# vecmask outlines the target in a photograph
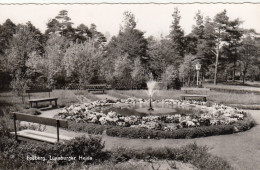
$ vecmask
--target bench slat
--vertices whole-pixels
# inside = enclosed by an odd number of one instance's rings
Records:
[[[34,93],[47,92],[52,92],[52,89],[33,89],[31,90],[26,90],[26,93]]]
[[[34,102],[39,101],[39,102],[44,101],[48,101],[55,100],[59,99],[56,97],[52,97],[50,98],[46,98],[32,99],[27,100],[30,102]]]
[[[31,115],[15,112],[11,115],[16,115],[16,120],[18,120],[30,122],[42,124],[53,126],[56,126],[57,124],[57,120],[55,119],[50,118],[42,117]],[[58,119],[60,124],[59,127],[64,128],[68,128],[68,122],[66,120],[62,120]]]
[[[185,87],[187,88],[183,87],[185,88],[181,88],[181,90],[186,91],[210,91],[210,89],[208,88],[189,88]]]
[[[190,94],[184,94],[186,95],[182,95],[180,96],[189,97],[207,97],[209,95],[204,95]]]
[[[42,141],[51,143],[55,143],[57,142],[57,138],[56,134],[52,134],[44,132],[32,130],[26,130],[28,129],[20,131],[17,132],[18,138],[18,140],[27,140],[25,141],[30,140],[30,141],[33,140]],[[60,135],[59,137],[60,141],[70,140],[74,138],[72,137],[71,137]],[[14,134],[14,132],[11,132],[11,134]]]

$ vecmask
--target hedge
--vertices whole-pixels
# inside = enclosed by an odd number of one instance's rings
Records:
[[[18,143],[9,133],[13,128],[7,125],[11,122],[0,119],[0,169],[53,169],[57,168],[62,169],[69,169],[76,164],[80,165],[79,169],[85,169],[86,167],[90,167],[96,164],[102,165],[105,162],[116,164],[117,163],[127,161],[130,159],[136,159],[150,161],[153,159],[168,160],[175,160],[190,163],[201,169],[233,169],[226,161],[218,157],[213,156],[208,153],[206,147],[196,145],[195,143],[178,148],[149,148],[138,150],[119,148],[109,151],[104,150],[104,144],[102,141],[101,137],[92,136],[86,137],[81,137],[65,142],[64,144],[60,143],[54,145],[48,144],[24,142]],[[62,160],[54,161],[32,161],[27,160],[27,156],[49,157],[49,155],[56,157],[64,156],[68,157],[89,156],[94,159],[90,161],[86,160],[79,164],[80,161],[66,161]]]
[[[193,138],[211,136],[215,135],[230,134],[248,130],[248,129],[252,128],[255,124],[255,122],[250,118],[248,117],[243,120],[241,120],[231,125],[221,125],[203,126],[199,127],[187,128],[178,129],[174,131],[170,131],[154,130],[142,128],[130,127],[117,127],[115,126],[111,128],[107,129],[106,133],[110,136],[118,137],[139,138],[147,139],[152,138],[158,138],[156,139],[165,138],[179,139],[184,138]]]
[[[108,136],[119,137],[136,138],[149,139],[154,138],[158,139],[163,138],[180,139],[187,138],[193,138],[210,136],[217,135],[230,134],[245,131],[251,128],[256,124],[254,120],[248,115],[244,120],[240,120],[233,124],[229,125],[216,125],[206,126],[187,128],[176,129],[175,131],[171,131],[155,130],[143,128],[133,127],[123,127],[108,125],[104,125],[82,122],[69,121],[69,130],[80,132],[86,132],[90,134],[101,134],[105,131]]]

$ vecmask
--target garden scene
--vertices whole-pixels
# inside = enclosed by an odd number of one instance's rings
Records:
[[[101,32],[95,23],[87,24],[82,20],[79,25],[73,15],[74,10],[83,10],[78,4],[75,8],[63,5],[61,10],[55,10],[55,15],[49,16],[44,29],[38,28],[32,19],[24,23],[16,22],[15,18],[0,18],[0,74],[0,169],[106,169],[123,170],[134,169],[163,170],[170,169],[191,170],[208,169],[206,170],[255,169],[260,168],[259,156],[260,126],[260,37],[257,27],[246,27],[246,21],[239,16],[234,17],[235,5],[225,6],[215,12],[213,16],[207,16],[199,4],[194,14],[188,16],[194,20],[188,33],[183,26],[186,8],[171,4],[169,28],[167,35],[150,35],[140,28],[142,15],[137,15],[129,10],[124,10],[120,15],[119,29],[113,36],[108,32]],[[49,7],[42,5],[41,11]],[[93,9],[102,9],[102,5]],[[213,3],[209,8],[216,8]],[[9,9],[16,8],[10,4]],[[141,4],[135,4],[136,9]],[[0,5],[0,10],[6,5]]]

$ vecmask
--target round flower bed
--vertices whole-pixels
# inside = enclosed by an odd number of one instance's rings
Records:
[[[199,127],[219,125],[231,125],[241,120],[245,119],[247,114],[245,111],[223,105],[214,104],[210,106],[207,106],[206,102],[190,101],[184,101],[168,99],[161,101],[154,101],[157,102],[162,102],[179,106],[193,108],[189,110],[192,112],[188,114],[161,115],[153,116],[154,115],[140,116],[125,116],[115,112],[111,111],[106,114],[102,111],[98,111],[97,112],[98,108],[105,107],[111,105],[126,105],[135,103],[140,102],[149,102],[142,99],[131,98],[127,99],[121,99],[115,102],[104,100],[100,101],[96,101],[89,103],[75,104],[65,108],[60,111],[59,115],[61,118],[73,121],[80,122],[84,122],[102,125],[107,125],[119,127],[123,127],[142,128],[154,130],[173,131],[179,129],[195,127]]]

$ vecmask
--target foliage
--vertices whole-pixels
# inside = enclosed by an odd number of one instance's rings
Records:
[[[109,128],[109,126],[103,125],[93,124],[89,123],[77,122],[73,121],[69,121],[69,125],[68,129],[76,132],[87,132],[89,134],[97,134],[101,135],[105,130]]]
[[[231,125],[221,125],[207,126],[197,127],[191,128],[177,129],[173,131],[166,131],[154,130],[142,128],[120,127],[115,127],[107,129],[106,133],[110,136],[124,137],[131,138],[138,138],[147,139],[154,138],[159,139],[164,138],[179,139],[203,137],[210,136],[228,134],[236,133],[240,131],[244,131],[249,129],[253,127],[255,123],[252,119],[248,118],[250,119],[243,120]]]
[[[7,53],[9,54],[7,55],[8,61],[8,67],[13,76],[17,73],[21,74],[18,76],[24,76],[27,70],[26,63],[29,57],[29,54],[33,52],[34,51],[38,52],[37,51],[41,45],[39,40],[37,37],[36,33],[32,31],[30,24],[31,23],[27,23],[27,25],[19,25],[18,24],[16,33],[12,38],[10,42],[10,48]]]
[[[0,118],[0,148],[1,152],[0,157],[0,168],[19,169],[29,168],[30,169],[51,169],[60,168],[64,169],[73,167],[73,165],[77,165],[77,168],[82,167],[92,167],[94,164],[103,166],[103,162],[115,164],[122,162],[128,161],[129,159],[149,161],[150,162],[154,160],[175,160],[193,164],[194,165],[199,168],[222,169],[231,169],[230,165],[222,159],[209,154],[205,146],[199,146],[196,144],[191,144],[178,148],[146,148],[139,150],[124,148],[119,148],[108,151],[103,151],[104,145],[100,137],[88,136],[90,137],[79,137],[61,144],[61,143],[53,145],[47,144],[25,142],[19,143],[17,142],[9,136],[9,130],[7,125]],[[56,157],[76,157],[75,161],[67,160],[68,161],[60,160],[49,161],[49,156]],[[37,156],[43,158],[43,161],[28,161],[26,157]],[[92,158],[92,160],[79,161],[77,156],[88,156]],[[8,129],[7,131],[2,128]],[[84,162],[81,164],[78,162]]]
[[[197,60],[196,56],[192,55],[186,55],[183,62],[180,66],[179,71],[180,77],[182,80],[182,82],[185,82],[185,86],[191,86],[191,84],[195,81],[194,78],[196,74],[196,72],[195,67],[194,67],[197,62]]]
[[[5,50],[9,48],[10,42],[10,41],[12,38],[13,34],[15,34],[16,30],[16,25],[9,19],[7,19],[0,27],[0,56],[4,54],[5,54]]]
[[[181,20],[180,11],[179,12],[178,8],[174,8],[174,11],[172,15],[173,19],[172,25],[169,27],[171,28],[169,36],[171,40],[171,44],[173,49],[174,49],[175,53],[177,53],[178,56],[180,61],[176,61],[179,62],[181,61],[183,56],[184,56],[185,47],[184,42],[184,32],[180,25],[180,18]]]
[[[65,37],[57,35],[58,34],[51,34],[50,37],[46,43],[45,50],[45,65],[44,74],[47,78],[47,82],[49,87],[53,87],[56,84],[63,83],[65,82],[65,78],[64,71],[65,73],[65,68],[62,62],[64,59],[64,55],[69,45],[68,41]]]
[[[99,78],[98,75],[99,75],[99,71],[102,54],[102,51],[94,47],[94,42],[90,41],[92,42],[85,42],[80,44],[74,43],[69,45],[71,46],[67,48],[65,53],[64,56],[64,64],[66,72],[67,77],[73,81],[78,83],[82,85],[85,84],[90,84],[94,82],[97,83]]]
[[[200,73],[201,80],[210,79],[214,78],[215,82],[220,81],[224,81],[240,79],[244,81],[249,80],[260,80],[260,70],[258,52],[260,48],[259,34],[252,30],[241,29],[241,21],[238,19],[230,19],[226,10],[221,11],[212,18],[205,16],[199,11],[196,13],[194,18],[195,22],[190,33],[185,33],[181,27],[181,12],[177,7],[173,11],[169,35],[157,37],[150,36],[146,38],[145,31],[138,29],[135,15],[129,11],[123,12],[123,19],[118,34],[112,37],[108,43],[104,34],[98,31],[97,27],[94,22],[88,26],[83,24],[75,26],[72,21],[67,10],[62,10],[53,18],[48,21],[45,33],[43,34],[30,22],[23,24],[16,25],[8,18],[0,27],[0,87],[5,88],[9,85],[12,79],[15,79],[15,74],[21,74],[19,76],[29,80],[26,85],[31,88],[40,87],[65,88],[71,84],[76,84],[81,87],[85,84],[92,83],[104,83],[111,84],[113,88],[122,89],[139,89],[146,88],[145,84],[151,72],[155,81],[161,81],[165,88],[180,86],[180,84],[191,85],[195,78],[192,72],[194,67],[194,61],[198,62],[202,65]]]
[[[204,146],[199,146],[195,143],[178,148],[166,148],[168,147],[160,148],[155,148],[149,147],[142,150],[136,150],[125,148],[119,148],[112,153],[112,157],[114,161],[121,162],[128,161],[126,160],[133,159],[141,159],[152,162],[154,160],[174,160],[181,161],[186,163],[188,162],[194,165],[198,168],[207,169],[212,169],[210,168],[222,170],[223,169],[232,169],[232,168],[227,162],[220,158],[211,155],[207,153],[208,148]]]
[[[27,83],[29,81],[24,78],[26,77],[18,74],[20,73],[16,73],[15,76],[10,84],[11,87],[14,92],[18,94],[17,95],[22,97],[22,101],[24,105],[24,97],[25,93],[28,88]]]

